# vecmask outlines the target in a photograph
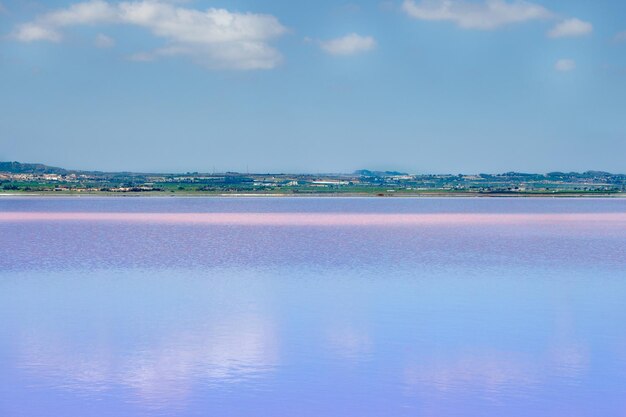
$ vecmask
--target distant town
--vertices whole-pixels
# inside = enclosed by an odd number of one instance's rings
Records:
[[[219,173],[207,173],[191,172],[177,174],[87,171],[71,170],[39,164],[12,162],[0,162],[0,194],[30,193],[35,194],[51,194],[164,195],[181,194],[218,195],[331,195],[335,194],[385,196],[435,195],[518,196],[584,196],[601,195],[626,196],[626,174],[614,174],[600,171],[574,172],[553,172],[542,174],[511,172],[499,174],[411,174],[402,172],[359,170],[349,174],[258,174],[233,172]]]

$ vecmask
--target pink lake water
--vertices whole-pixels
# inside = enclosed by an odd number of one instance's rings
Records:
[[[626,414],[626,199],[172,198],[68,198],[0,197],[0,416],[618,416]]]

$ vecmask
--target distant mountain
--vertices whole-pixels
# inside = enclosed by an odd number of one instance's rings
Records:
[[[591,176],[602,177],[613,176],[614,174],[608,172],[602,171],[586,171],[583,175]]]
[[[74,174],[81,175],[85,174],[90,175],[109,178],[126,177],[142,177],[150,175],[165,175],[161,173],[119,172],[88,171],[80,170],[72,170],[36,163],[4,162],[0,161],[0,172],[16,174],[52,174],[65,175]],[[602,171],[587,171],[582,173],[572,172],[550,172],[546,174],[539,174],[515,172],[508,172],[501,174],[480,174],[482,178],[502,177],[514,180],[526,181],[535,178],[546,178],[563,180],[579,178],[599,179],[600,178],[609,180],[615,177],[623,178],[626,174],[614,174]],[[381,178],[409,175],[408,173],[397,171],[375,171],[364,169],[353,171],[353,175],[369,178]],[[250,176],[249,174],[245,174],[233,172],[227,172],[220,175],[233,176]],[[195,172],[188,172],[184,174],[175,174],[178,175],[189,176],[208,175]],[[268,173],[267,175],[277,175]]]
[[[356,175],[367,177],[386,177],[393,176],[408,175],[407,173],[395,171],[372,171],[364,169],[362,170],[361,170],[354,171],[355,176]]]
[[[620,174],[613,174],[608,172],[602,171],[587,171],[582,173],[574,172],[570,172],[566,173],[562,172],[551,172],[545,175],[554,178],[573,178],[571,177],[580,178],[600,178],[616,176],[620,176]]]
[[[65,169],[57,167],[48,166],[43,164],[35,163],[4,162],[0,162],[0,172],[5,172],[19,174],[59,174],[63,175],[68,173],[69,171]]]
[[[94,171],[74,170],[70,170],[58,167],[49,166],[44,164],[36,163],[4,162],[0,162],[0,172],[4,172],[16,174],[56,174],[60,175],[79,174],[84,174],[101,176],[105,177],[124,176],[128,176],[132,177],[148,175],[144,173],[124,172],[110,172]]]

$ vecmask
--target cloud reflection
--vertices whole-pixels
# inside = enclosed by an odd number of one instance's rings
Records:
[[[572,323],[564,319],[568,315],[561,310],[555,317],[553,338],[545,349],[536,353],[499,350],[482,350],[451,352],[444,356],[425,357],[419,362],[415,361],[406,367],[404,373],[404,381],[407,391],[412,392],[433,391],[441,393],[460,394],[458,393],[479,394],[490,401],[500,401],[505,394],[522,396],[556,379],[576,385],[590,368],[590,350],[575,337]]]
[[[408,366],[405,372],[405,384],[412,390],[428,387],[442,393],[451,392],[468,391],[481,394],[489,399],[495,400],[499,394],[512,387],[518,387],[515,391],[519,391],[519,387],[532,387],[540,382],[541,375],[537,366],[531,359],[512,352],[494,351],[468,354],[430,359],[424,363]]]
[[[330,328],[327,335],[329,348],[340,357],[352,360],[359,360],[368,357],[371,353],[373,344],[370,336],[367,332],[348,324],[336,325]]]
[[[19,366],[61,389],[67,389],[77,393],[99,393],[119,388],[133,390],[133,400],[147,407],[163,407],[174,402],[179,406],[188,399],[197,383],[217,388],[261,377],[270,372],[278,365],[279,357],[276,328],[269,319],[253,315],[243,315],[208,327],[172,334],[158,342],[144,347],[134,346],[122,354],[111,352],[109,344],[105,341],[95,344],[71,344],[37,331],[38,337],[25,337]]]
[[[276,330],[270,322],[251,316],[224,323],[211,331],[181,334],[166,341],[162,345],[139,352],[129,361],[122,374],[122,381],[137,391],[139,401],[149,405],[153,405],[174,400],[178,401],[189,395],[193,384],[199,383],[217,388],[226,384],[240,383],[272,371],[278,363],[278,347]]]

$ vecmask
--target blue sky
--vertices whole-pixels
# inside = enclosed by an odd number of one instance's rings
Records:
[[[413,173],[584,170],[626,171],[626,3],[613,1],[397,0],[295,2],[286,0],[207,1],[72,1],[0,0],[0,160],[39,162],[81,169],[163,171],[348,172],[358,168],[406,170]]]

